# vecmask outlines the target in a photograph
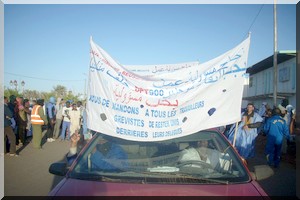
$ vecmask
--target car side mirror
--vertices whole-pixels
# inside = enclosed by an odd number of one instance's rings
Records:
[[[58,162],[51,164],[49,168],[49,172],[52,174],[60,176],[65,176],[68,170],[67,163],[63,162]]]
[[[273,170],[270,166],[266,165],[256,165],[258,166],[254,166],[254,172],[251,173],[254,179],[258,181],[266,179],[274,175],[274,171]]]

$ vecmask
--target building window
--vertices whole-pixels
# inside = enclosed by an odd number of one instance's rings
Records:
[[[279,69],[279,81],[282,82],[289,81],[290,77],[289,73],[289,69],[288,67],[284,67],[284,68]]]
[[[253,85],[253,77],[250,77],[249,82],[249,87],[251,88]]]

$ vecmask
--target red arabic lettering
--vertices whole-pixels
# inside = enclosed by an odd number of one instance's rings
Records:
[[[129,72],[125,71],[124,72],[123,70],[122,75],[132,78],[137,79],[141,79],[139,77]]]

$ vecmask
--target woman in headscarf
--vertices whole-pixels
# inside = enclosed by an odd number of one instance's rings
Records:
[[[15,138],[19,141],[17,141],[18,145],[22,146],[25,142],[26,138],[26,134],[27,120],[27,112],[26,114],[25,109],[23,103],[23,98],[19,97],[16,98],[17,102],[17,119],[18,131],[17,138]]]

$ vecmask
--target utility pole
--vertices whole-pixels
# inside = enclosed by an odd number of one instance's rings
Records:
[[[84,82],[85,80],[84,85],[84,98],[86,101],[87,97],[87,82],[88,74],[84,73],[82,73],[85,77]]]
[[[277,106],[277,11],[276,0],[274,0],[274,12],[273,10],[274,16],[274,47],[273,64],[274,70],[273,89],[273,98],[274,106]]]
[[[85,78],[84,91],[84,98],[86,101],[87,95],[86,97],[87,93],[86,82],[86,78]]]

